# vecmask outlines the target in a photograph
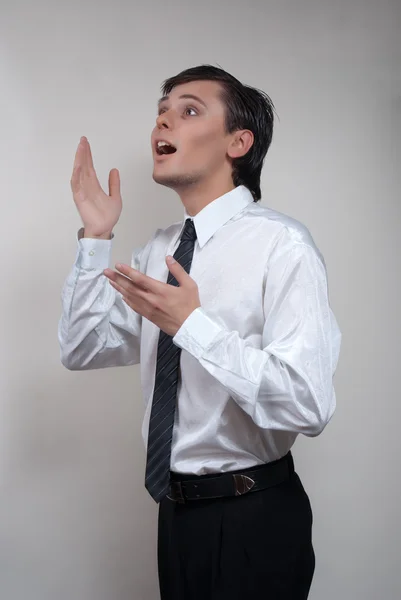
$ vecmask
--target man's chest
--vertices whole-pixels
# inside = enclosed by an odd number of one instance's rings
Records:
[[[243,323],[248,331],[250,317],[256,322],[263,323],[263,297],[266,268],[264,257],[260,255],[259,249],[255,247],[248,247],[231,240],[224,243],[216,244],[210,243],[203,248],[195,247],[189,276],[197,283],[201,304],[211,317],[216,317],[227,327],[240,331]],[[163,282],[167,282],[168,270],[165,259],[168,254],[173,254],[175,247],[171,244],[160,244],[152,249],[146,267],[146,274],[151,277]]]

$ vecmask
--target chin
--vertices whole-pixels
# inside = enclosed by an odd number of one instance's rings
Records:
[[[198,180],[198,178],[192,175],[187,174],[161,173],[155,169],[153,172],[153,180],[157,183],[164,186],[174,189],[181,189],[188,186],[195,184]]]
[[[168,187],[172,187],[172,185],[175,179],[171,175],[156,173],[158,172],[153,172],[153,180],[158,184]]]

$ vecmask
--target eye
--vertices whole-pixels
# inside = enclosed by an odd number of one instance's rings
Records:
[[[194,108],[190,106],[187,106],[184,110],[184,115],[189,116],[194,116],[198,115],[198,111]],[[160,108],[158,111],[158,116],[162,115],[168,109],[164,108]]]
[[[192,107],[189,106],[185,108],[184,114],[185,114],[189,116],[193,116],[195,115],[191,114],[188,115],[188,111],[192,111],[196,115],[199,113]]]

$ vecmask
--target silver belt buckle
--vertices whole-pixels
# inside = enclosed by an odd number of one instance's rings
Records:
[[[233,475],[235,490],[235,496],[243,495],[249,492],[255,485],[255,481],[249,477],[245,475],[239,474],[235,474]]]
[[[185,503],[185,499],[183,494],[182,485],[180,481],[173,481],[170,485],[170,489],[173,496],[172,498],[168,493],[167,498],[173,501],[175,501],[182,504]]]

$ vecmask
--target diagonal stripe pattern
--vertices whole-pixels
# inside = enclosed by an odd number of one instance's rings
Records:
[[[160,330],[157,355],[155,385],[149,425],[145,486],[155,501],[159,502],[169,492],[170,478],[171,447],[179,372],[181,349],[173,343],[173,337]],[[185,270],[189,274],[191,266],[196,238],[196,232],[192,219],[186,219],[185,226],[177,249],[174,255],[175,259]],[[167,283],[178,287],[176,278],[169,272]]]

